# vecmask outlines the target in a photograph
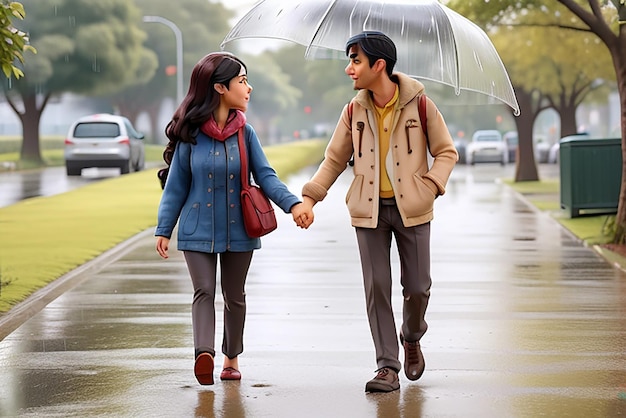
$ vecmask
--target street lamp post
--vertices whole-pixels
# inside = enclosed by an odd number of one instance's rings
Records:
[[[177,105],[181,104],[183,97],[183,57],[182,59],[183,47],[182,34],[178,26],[171,21],[160,16],[144,16],[142,21],[150,23],[160,23],[169,27],[174,33],[176,41],[177,81],[177,88],[176,95]]]

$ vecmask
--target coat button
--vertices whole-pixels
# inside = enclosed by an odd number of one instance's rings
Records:
[[[220,154],[218,150],[215,154],[217,156],[221,155]]]
[[[208,178],[212,178],[212,173],[209,173],[208,176]]]
[[[211,207],[212,206],[210,202],[209,204],[208,202],[207,207]]]
[[[230,204],[230,207],[233,208],[236,206],[234,204]]]
[[[368,201],[371,201],[369,202],[373,201],[373,198],[369,198]]]
[[[234,189],[230,189],[229,192],[232,193],[234,192]]]
[[[210,188],[209,187],[207,191],[210,193],[212,192],[212,189]]]
[[[229,178],[232,179],[234,179],[234,174],[230,174]]]

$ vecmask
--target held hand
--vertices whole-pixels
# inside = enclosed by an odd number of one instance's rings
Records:
[[[167,259],[168,257],[168,253],[169,243],[170,239],[167,238],[162,236],[158,236],[157,238],[156,245],[156,250],[157,252],[162,258]]]
[[[306,229],[312,224],[314,216],[311,208],[303,203],[300,203],[293,206],[291,212],[295,223],[301,228]]]

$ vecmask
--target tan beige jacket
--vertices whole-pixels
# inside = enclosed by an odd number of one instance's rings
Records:
[[[399,96],[397,110],[394,115],[389,150],[385,162],[386,170],[392,183],[397,204],[405,227],[427,223],[433,219],[433,205],[436,197],[445,193],[445,186],[458,158],[457,152],[444,120],[436,106],[431,100],[427,100],[427,128],[429,139],[428,144],[421,126],[418,108],[418,98],[424,91],[423,84],[401,73],[396,73],[391,77],[399,86]],[[351,218],[352,225],[356,227],[375,228],[378,222],[380,182],[379,157],[380,151],[374,106],[367,90],[361,90],[355,95],[351,122],[347,104],[343,109],[340,119],[326,149],[324,159],[311,180],[303,186],[302,195],[311,197],[316,202],[323,200],[331,186],[346,168],[354,154],[354,178],[346,196],[346,201]],[[429,170],[428,162],[428,148],[434,159]]]

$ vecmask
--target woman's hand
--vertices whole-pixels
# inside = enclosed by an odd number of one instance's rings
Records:
[[[170,239],[166,237],[160,236],[157,237],[156,246],[156,250],[157,252],[162,258],[167,259],[168,257],[168,252]]]
[[[291,212],[295,223],[301,228],[306,229],[313,223],[314,219],[314,214],[312,208],[312,204],[305,199],[305,203],[299,203],[295,205],[291,208]]]

